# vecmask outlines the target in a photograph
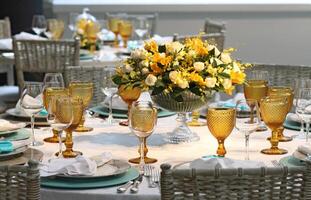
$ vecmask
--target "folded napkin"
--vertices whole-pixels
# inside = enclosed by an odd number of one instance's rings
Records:
[[[3,50],[10,50],[14,49],[12,47],[12,39],[10,38],[6,38],[4,39],[0,39],[0,49]]]
[[[91,176],[97,173],[97,166],[100,166],[106,163],[110,160],[111,160],[111,154],[109,153],[105,153],[98,156],[94,157],[94,159],[85,157],[83,156],[78,156],[75,158],[56,158],[52,159],[46,164],[41,164],[40,167],[40,175],[43,177],[51,176],[59,174],[69,175],[71,176],[80,175]]]
[[[7,120],[1,119],[0,120],[0,132],[15,130],[22,128],[24,128],[26,125],[26,123],[13,123]]]
[[[34,105],[42,105],[42,95],[39,95],[35,98],[32,97],[28,95],[25,95],[24,100],[23,99],[24,105],[28,106],[27,105],[31,106]],[[27,114],[22,107],[21,104],[20,100],[19,100],[16,105],[15,110],[18,113],[20,113],[24,115],[28,115]],[[40,112],[39,115],[43,115],[45,114]],[[44,112],[43,110],[42,112]]]
[[[311,146],[309,145],[299,145],[297,149],[297,151],[307,156],[311,156]]]
[[[257,168],[265,166],[266,165],[262,162],[246,160],[237,160],[233,159],[225,158],[214,156],[208,156],[203,158],[197,159],[195,160],[190,163],[190,168],[201,169],[213,169],[217,166],[221,168]]]

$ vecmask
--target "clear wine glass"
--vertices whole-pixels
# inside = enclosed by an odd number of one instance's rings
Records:
[[[104,75],[102,83],[102,87],[101,89],[104,94],[109,98],[109,114],[106,122],[107,122],[108,125],[112,125],[115,121],[113,118],[112,111],[112,104],[114,95],[116,95],[118,91],[118,86],[112,81],[112,77],[115,73],[115,68],[113,67],[108,67],[104,69]]]
[[[157,121],[157,110],[152,104],[150,101],[137,101],[132,104],[129,114],[129,126],[132,132],[139,138],[140,142],[140,161],[139,166],[141,173],[143,173],[145,164],[144,157],[144,149],[145,147],[144,142],[148,136],[150,136],[153,132],[155,128]]]
[[[139,44],[142,44],[143,42],[143,40],[147,34],[149,30],[150,26],[149,22],[147,18],[143,16],[140,16],[136,18],[135,25],[135,32],[139,38]]]
[[[249,160],[249,140],[250,134],[254,132],[259,128],[261,120],[260,117],[260,113],[258,103],[255,99],[251,99],[239,100],[236,105],[236,119],[235,128],[239,131],[244,134],[245,138],[245,160]]]
[[[45,32],[47,29],[47,23],[46,19],[44,15],[34,15],[32,21],[32,29],[37,35],[41,35],[40,34]]]
[[[65,87],[64,81],[63,77],[61,73],[46,73],[44,79],[45,80],[43,82],[44,86],[51,82],[55,83],[56,85],[56,83],[58,84],[54,87]]]
[[[73,12],[69,14],[69,19],[68,26],[71,31],[74,32],[76,31],[76,20],[79,14],[80,13],[77,13]]]
[[[296,105],[296,113],[302,120],[306,125],[305,131],[305,135],[306,143],[308,142],[308,138],[310,125],[311,119],[311,88],[304,88],[300,90],[299,89],[299,94]],[[303,130],[303,125],[302,128]]]
[[[32,132],[31,139],[32,140],[31,145],[34,146],[38,146],[43,145],[43,142],[35,140],[34,130],[35,114],[39,113],[44,107],[43,105],[42,96],[42,92],[43,88],[42,83],[38,82],[25,82],[25,86],[22,92],[22,94],[20,102],[21,108],[23,108],[27,115],[31,117],[31,128]]]

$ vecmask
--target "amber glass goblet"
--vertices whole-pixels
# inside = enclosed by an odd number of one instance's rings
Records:
[[[275,87],[270,87],[268,90],[268,96],[270,96],[272,98],[276,98],[283,97],[287,98],[287,102],[288,112],[289,113],[293,105],[294,93],[293,89],[289,87],[277,86],[273,86]],[[284,136],[283,132],[284,130],[283,124],[278,130],[278,140],[281,142],[287,142],[292,140],[292,137]],[[268,139],[270,139],[269,137]]]
[[[114,47],[118,47],[119,45],[118,34],[119,36],[119,23],[123,21],[119,18],[115,16],[109,16],[108,19],[108,26],[111,32],[113,32],[115,35],[114,43]]]
[[[209,108],[207,114],[207,124],[208,128],[214,137],[217,139],[218,143],[217,155],[221,157],[225,157],[226,151],[224,143],[225,139],[229,136],[233,129],[235,125],[236,112],[235,109],[231,108]]]
[[[200,112],[199,110],[195,110],[191,112],[191,121],[187,122],[187,125],[192,126],[205,126],[206,124],[206,122],[200,121],[199,120],[200,116]]]
[[[63,157],[66,158],[72,158],[77,156],[78,155],[82,155],[82,153],[78,151],[74,151],[73,148],[72,132],[78,127],[83,115],[83,103],[82,99],[78,98],[63,98],[59,103],[57,99],[56,101],[56,115],[58,120],[62,123],[66,123],[70,124],[65,130],[66,134],[65,145],[66,146],[66,150],[62,152]]]
[[[78,98],[82,99],[83,103],[83,110],[85,111],[92,99],[93,95],[93,83],[89,82],[71,82],[69,86],[69,91],[70,95],[74,98]],[[83,116],[78,128],[74,131],[79,132],[88,132],[93,130],[93,128],[84,126],[85,118],[84,113]]]
[[[47,87],[49,88],[45,88],[43,94],[43,99],[44,105],[48,113],[48,118],[50,114],[51,115],[55,115],[54,114],[56,111],[56,101],[52,101],[53,98],[56,99],[60,97],[64,97],[69,96],[69,92],[68,89],[61,87]],[[52,128],[53,136],[51,137],[44,138],[44,141],[50,143],[58,143],[59,141],[59,133],[57,130],[53,129]],[[62,138],[62,142],[64,142],[66,138]]]
[[[271,148],[261,150],[262,153],[270,155],[275,155],[286,154],[287,150],[279,148],[278,147],[279,140],[278,139],[278,130],[282,125],[283,124],[287,114],[288,110],[288,102],[287,98],[282,97],[276,98],[267,97],[261,100],[261,105],[260,109],[263,120],[268,127],[272,130],[272,135],[270,140],[271,146]]]
[[[123,99],[122,100],[128,104],[128,111],[129,113],[132,103],[135,101],[139,98],[141,93],[141,89],[137,87],[133,87],[124,85],[120,85],[122,86],[119,86],[118,91],[119,96]],[[119,124],[119,125],[124,126],[128,126],[129,121],[128,120],[126,121],[121,121]]]
[[[127,43],[129,38],[132,36],[133,28],[132,22],[127,20],[124,20],[122,21],[118,24],[119,28],[119,32],[122,38],[123,42],[123,47],[126,48],[127,48]]]

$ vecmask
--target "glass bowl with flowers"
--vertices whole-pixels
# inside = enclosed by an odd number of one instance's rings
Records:
[[[171,143],[176,143],[194,141],[199,139],[198,135],[190,130],[186,123],[186,113],[194,110],[206,105],[208,100],[211,99],[215,92],[224,92],[231,95],[237,84],[243,84],[246,76],[244,70],[251,64],[244,64],[232,58],[231,53],[235,50],[232,48],[226,49],[220,52],[216,46],[206,41],[204,41],[199,37],[185,39],[184,43],[175,41],[164,44],[157,44],[154,40],[146,41],[143,48],[132,51],[131,56],[124,61],[121,66],[117,68],[116,73],[113,77],[113,82],[123,88],[139,88],[143,91],[150,91],[151,99],[160,107],[169,110],[174,111],[178,113],[177,121],[178,125],[173,131],[167,134],[166,140]]]

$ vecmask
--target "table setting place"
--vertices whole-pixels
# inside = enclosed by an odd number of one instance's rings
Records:
[[[66,85],[62,73],[46,73],[43,82],[26,82],[20,98],[15,108],[7,110],[0,121],[0,165],[26,164],[30,160],[38,160],[41,180],[42,197],[65,198],[83,198],[85,194],[104,195],[134,196],[140,194],[152,199],[159,199],[161,184],[161,163],[172,163],[175,169],[255,168],[272,167],[305,167],[311,158],[311,147],[308,143],[311,114],[311,79],[296,79],[292,85],[269,85],[269,71],[253,70],[246,74],[246,70],[253,68],[251,64],[243,63],[232,58],[233,47],[221,51],[214,45],[198,37],[186,39],[184,43],[174,42],[159,44],[152,40],[146,41],[143,48],[133,50],[119,67],[106,67],[100,85],[100,90],[106,97],[101,104],[90,106],[95,90],[95,82],[75,79]],[[229,94],[233,97],[226,101],[212,101],[217,92]],[[244,92],[234,93],[236,85],[242,85]],[[51,193],[58,190],[58,194]]]

